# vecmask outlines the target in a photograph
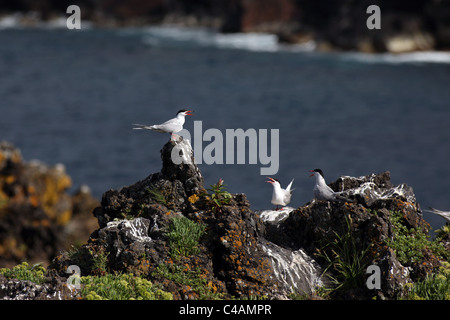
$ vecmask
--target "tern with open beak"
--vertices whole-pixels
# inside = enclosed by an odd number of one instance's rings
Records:
[[[273,191],[271,203],[277,206],[277,211],[278,209],[278,205],[283,206],[281,207],[286,206],[290,202],[293,189],[291,191],[291,189],[294,179],[290,182],[286,188],[287,189],[283,189],[280,184],[279,180],[270,177],[266,177],[270,180],[265,182],[270,183],[271,183],[273,187]]]

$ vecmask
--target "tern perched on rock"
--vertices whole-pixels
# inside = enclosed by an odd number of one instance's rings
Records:
[[[341,192],[336,192],[327,185],[325,180],[324,175],[321,169],[315,169],[309,171],[313,173],[309,176],[316,176],[316,183],[313,190],[314,194],[316,200],[339,201],[354,202],[351,200],[341,196]]]
[[[273,191],[271,203],[277,206],[277,211],[278,209],[278,205],[285,206],[290,202],[293,189],[291,191],[292,184],[294,180],[293,178],[291,182],[290,182],[286,188],[287,189],[283,189],[280,184],[279,180],[269,177],[267,178],[270,180],[265,182],[271,183],[273,187]]]
[[[425,211],[436,214],[442,217],[449,223],[450,223],[450,211],[443,211],[430,207],[428,208],[431,210],[423,210]]]
[[[192,115],[192,111],[183,109],[178,111],[176,117],[169,120],[161,124],[155,125],[148,125],[134,124],[135,127],[132,129],[140,129],[151,130],[160,132],[165,133],[170,133],[172,141],[174,137],[174,134],[182,130],[185,122],[185,116]]]

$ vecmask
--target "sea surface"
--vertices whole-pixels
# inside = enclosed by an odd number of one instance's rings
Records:
[[[0,29],[0,140],[6,140],[19,147],[25,160],[38,159],[50,165],[62,163],[73,180],[73,190],[86,183],[98,199],[106,191],[132,184],[161,169],[160,149],[170,139],[168,134],[132,130],[132,123],[155,124],[173,117],[179,109],[194,110],[194,116],[187,118],[185,126],[193,135],[194,121],[201,121],[203,132],[214,127],[226,137],[226,129],[279,129],[279,169],[276,176],[284,187],[294,178],[294,192],[290,206],[301,206],[312,199],[314,179],[309,177],[309,169],[322,168],[329,183],[342,175],[360,176],[390,170],[393,184],[406,183],[412,187],[423,210],[430,206],[450,211],[450,54],[430,52],[400,55],[374,55],[355,53],[315,53],[313,42],[302,46],[280,46],[273,35],[243,34],[223,35],[204,29],[185,29],[173,27],[68,30],[59,28],[20,28],[12,26]],[[260,173],[260,168],[265,167],[258,158],[257,164],[250,164],[246,154],[246,164],[226,163],[225,145],[223,151],[224,164],[199,164],[207,186],[223,178],[230,192],[246,193],[254,210],[271,208],[272,187]],[[442,226],[446,220],[425,212],[424,217],[435,228]],[[203,141],[202,150],[211,143],[201,135],[191,141]]]

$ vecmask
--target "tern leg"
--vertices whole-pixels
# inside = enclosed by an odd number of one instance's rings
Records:
[[[180,136],[174,133],[171,133],[171,141],[175,141],[179,140],[179,138]]]

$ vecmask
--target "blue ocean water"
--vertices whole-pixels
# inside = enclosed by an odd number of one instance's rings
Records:
[[[203,131],[215,127],[225,134],[225,129],[279,129],[279,170],[276,175],[284,187],[293,177],[295,189],[290,206],[300,206],[311,200],[314,181],[307,170],[322,168],[329,183],[342,175],[358,176],[390,170],[393,184],[406,183],[413,187],[422,209],[429,206],[450,210],[450,54],[426,53],[406,55],[368,55],[353,53],[313,53],[306,47],[282,47],[269,35],[219,35],[207,30],[190,30],[174,28],[109,29],[93,29],[78,31],[59,29],[0,29],[0,140],[10,141],[20,148],[25,160],[38,159],[49,164],[63,163],[73,180],[74,188],[86,183],[99,198],[105,191],[132,184],[161,169],[160,150],[170,135],[132,130],[132,123],[154,124],[162,122],[174,116],[179,109],[194,109],[194,116],[187,118],[185,128],[193,132],[193,121],[202,121]],[[230,192],[245,192],[254,210],[271,208],[271,187],[260,173],[261,163],[255,165],[243,164],[201,164],[200,168],[208,186],[223,177]],[[445,220],[424,212],[424,217],[435,228],[442,226]]]

